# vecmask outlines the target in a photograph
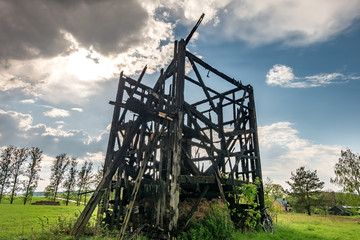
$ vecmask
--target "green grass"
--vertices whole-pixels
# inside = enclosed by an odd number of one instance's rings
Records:
[[[234,237],[238,240],[248,240],[252,239],[259,240],[268,240],[272,239],[281,240],[300,240],[304,239],[319,240],[353,240],[360,239],[360,220],[358,217],[326,216],[317,215],[309,216],[303,214],[289,213],[282,213],[274,217],[275,231],[273,235],[265,233],[261,231],[253,233],[246,233],[236,232]],[[25,205],[21,204],[21,199],[17,199],[11,206],[8,201],[4,200],[0,206],[0,239],[63,239],[67,236],[59,234],[50,235],[54,233],[49,233],[49,228],[54,228],[60,224],[67,224],[70,222],[63,219],[75,218],[75,214],[79,215],[84,206],[77,206],[73,203],[66,207],[63,201],[60,206],[49,206]],[[93,240],[102,239],[112,239],[111,234],[107,237],[102,236],[92,237],[85,237],[82,239],[89,239]],[[43,200],[45,198],[34,198],[32,202]],[[70,236],[66,239],[72,239]]]
[[[277,215],[274,220],[275,224],[275,231],[274,235],[269,234],[262,232],[241,234],[243,233],[236,233],[234,238],[239,240],[252,239],[258,240],[262,239],[266,240],[270,239],[283,240],[287,239],[298,240],[308,239],[315,240],[351,240],[360,239],[360,220],[354,217],[348,217],[327,215],[327,216],[318,215],[308,216],[303,214],[289,213]]]
[[[0,205],[0,239],[16,239],[29,238],[29,236],[36,235],[41,232],[47,231],[50,226],[55,224],[59,224],[59,217],[62,222],[65,219],[75,218],[75,214],[79,215],[84,207],[85,206],[77,206],[73,203],[69,204],[69,206],[65,206],[65,203],[61,201],[61,206],[32,205],[29,204],[23,205],[21,199],[16,199],[15,203],[10,205],[7,201],[3,201]],[[47,200],[44,198],[37,197],[32,199],[32,202],[42,200]]]

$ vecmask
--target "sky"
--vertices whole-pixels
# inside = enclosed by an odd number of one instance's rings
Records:
[[[348,148],[359,154],[360,116],[359,106],[360,98],[360,0],[217,0],[133,0],[75,1],[45,0],[0,0],[0,149],[13,145],[19,147],[40,147],[44,154],[43,166],[38,191],[42,191],[48,183],[51,162],[57,155],[64,153],[77,158],[81,164],[85,161],[94,161],[94,171],[104,160],[113,108],[108,102],[114,100],[120,71],[124,71],[125,75],[137,78],[144,66],[148,66],[143,82],[152,86],[161,68],[166,67],[172,57],[174,40],[186,37],[203,12],[205,17],[188,46],[189,50],[209,64],[227,75],[254,87],[263,176],[268,178],[288,189],[286,182],[299,166],[318,171],[319,179],[325,182],[325,189],[340,190],[329,181],[334,175],[334,166],[340,156],[341,150]]]

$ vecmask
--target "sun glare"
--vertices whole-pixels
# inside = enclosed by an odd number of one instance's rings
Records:
[[[68,58],[68,62],[67,67],[68,72],[74,75],[80,80],[87,81],[97,79],[102,79],[111,77],[118,71],[114,64],[111,60],[100,55],[93,51],[89,51],[83,48],[79,48],[76,52],[72,53]]]

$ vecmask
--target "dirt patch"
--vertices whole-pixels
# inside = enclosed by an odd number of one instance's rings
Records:
[[[49,205],[60,206],[60,202],[54,201],[38,201],[30,204],[33,205]]]

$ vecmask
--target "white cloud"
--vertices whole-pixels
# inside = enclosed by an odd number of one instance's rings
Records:
[[[25,114],[13,111],[5,111],[1,109],[0,110],[0,118],[4,119],[1,121],[3,124],[0,124],[0,126],[2,125],[4,130],[6,129],[6,124],[9,119],[16,121],[16,127],[20,129],[21,130],[26,131],[30,129],[32,124],[33,120],[32,116],[29,114]],[[10,127],[14,124],[9,124],[9,128]]]
[[[88,150],[106,151],[103,149],[106,145],[104,135],[109,131],[105,130],[99,136],[91,137],[88,133],[83,130],[65,130],[60,127],[54,128],[45,124],[41,123],[34,125],[32,116],[29,114],[25,114],[12,111],[5,111],[0,108],[0,132],[2,136],[1,144],[4,145],[31,146],[36,146],[44,150],[46,153],[54,155],[65,151],[70,154],[82,155],[85,152],[91,152]]]
[[[203,23],[211,23],[216,26],[221,21],[218,16],[218,11],[222,9],[228,5],[232,0],[225,0],[221,1],[213,0],[186,0],[182,1],[172,0],[161,0],[155,3],[147,2],[144,4],[147,9],[151,9],[153,11],[154,8],[165,9],[170,12],[165,12],[165,17],[169,14],[175,18],[179,18],[186,24],[193,26],[196,21],[198,20],[202,13],[205,13],[205,18],[203,19]]]
[[[318,87],[326,85],[338,83],[343,83],[352,80],[360,79],[360,77],[352,76],[346,76],[340,73],[335,73],[327,74],[323,73],[311,76],[300,77],[296,77],[293,72],[293,68],[280,64],[275,64],[269,71],[266,76],[266,84],[273,86],[278,86],[286,88],[303,88]]]
[[[86,152],[86,154],[77,160],[79,160],[79,163],[84,163],[86,161],[96,163],[103,163],[105,159],[105,156],[103,152],[94,152],[96,153],[90,152]]]
[[[146,64],[150,74],[164,67],[172,58],[174,34],[174,30],[178,23],[188,26],[193,26],[203,11],[206,15],[202,25],[217,25],[209,27],[209,32],[214,32],[223,39],[241,39],[252,44],[264,44],[280,41],[290,45],[305,45],[317,42],[325,41],[347,29],[360,14],[360,3],[355,0],[333,1],[322,0],[316,1],[307,0],[294,2],[287,0],[265,1],[252,1],[248,0],[232,1],[201,0],[169,1],[161,0],[156,2],[150,1],[135,2],[127,6],[135,8],[128,11],[142,13],[140,18],[132,15],[129,21],[135,24],[136,28],[121,24],[121,30],[105,29],[90,31],[76,15],[88,17],[80,5],[74,5],[73,12],[65,11],[66,19],[78,20],[74,26],[69,26],[60,19],[53,20],[51,29],[56,39],[45,40],[43,45],[37,41],[17,40],[24,41],[24,46],[33,46],[36,51],[30,54],[28,58],[10,57],[0,64],[0,91],[20,90],[25,94],[37,97],[53,103],[72,103],[81,104],[97,93],[102,86],[102,82],[117,78],[119,72],[123,70],[126,75],[138,74]],[[331,76],[312,76],[312,79],[307,79],[308,84],[294,81],[286,86],[293,87],[315,86],[332,82]],[[105,11],[104,7],[94,3],[88,4],[88,11],[96,13]],[[31,5],[23,9],[11,8],[13,11],[25,11],[24,19],[32,15]],[[100,36],[106,32],[113,34],[114,40]],[[4,27],[13,34],[21,30]],[[56,6],[59,11],[64,11],[66,4]],[[117,3],[116,9],[124,10],[120,7],[126,3]],[[109,17],[103,17],[99,21],[109,22]],[[281,78],[274,80],[293,81],[289,78]],[[57,46],[56,51],[50,51],[52,45]],[[3,18],[12,18],[12,15],[4,15]],[[8,46],[13,46],[12,41],[7,41]],[[111,22],[109,27],[114,27],[115,23]],[[37,16],[41,19],[47,16]],[[116,15],[114,9],[111,14]]]
[[[82,112],[83,112],[83,109],[81,108],[72,108],[73,111]]]
[[[333,168],[338,159],[342,147],[338,145],[326,145],[314,143],[306,139],[300,138],[297,131],[290,122],[278,122],[270,125],[259,127],[259,139],[261,154],[262,168],[264,177],[270,177],[276,182],[288,188],[288,185],[284,182],[290,180],[291,173],[301,166],[305,166],[306,169],[317,170],[319,178],[326,183],[326,188],[335,188],[335,186],[330,183],[330,178],[334,176]]]
[[[31,104],[36,102],[32,99],[24,99],[26,100],[22,100],[21,103],[30,103]]]
[[[159,70],[169,63],[172,57],[173,47],[173,27],[170,23],[166,23],[155,19],[156,17],[147,19],[146,26],[143,32],[143,41],[123,52],[107,56],[101,54],[91,48],[87,49],[80,45],[76,39],[68,32],[64,32],[64,36],[68,40],[72,50],[69,54],[58,55],[51,58],[37,58],[25,60],[21,60],[9,59],[7,67],[0,65],[0,91],[19,90],[25,94],[37,97],[53,103],[59,103],[63,102],[80,104],[87,100],[90,96],[95,95],[101,87],[100,84],[105,81],[109,81],[118,76],[119,72],[123,70],[126,75],[138,74],[146,64],[148,68],[147,73],[153,73]],[[161,46],[161,41],[169,43]]]
[[[219,36],[234,39],[240,39],[245,41],[252,45],[256,45],[267,44],[275,42],[281,42],[287,45],[297,46],[307,45],[315,43],[327,41],[348,29],[360,16],[360,3],[356,0],[335,1],[321,0],[316,1],[308,0],[297,1],[285,0],[259,1],[247,0],[228,0],[224,1],[206,0],[187,0],[183,1],[169,0],[152,3],[153,8],[167,9],[163,13],[169,13],[176,18],[180,18],[182,23],[188,25],[193,25],[203,12],[205,13],[204,24],[211,23],[210,27],[217,26],[217,31],[208,31]]]
[[[310,0],[295,1],[287,0],[259,1],[243,0],[238,1],[234,1],[226,7],[227,12],[222,15],[224,19],[224,24],[220,24],[228,37],[241,39],[253,45],[266,44],[276,42],[282,42],[288,45],[306,45],[326,41],[339,34],[351,26],[354,21],[360,17],[360,2],[356,0],[333,1],[323,0],[314,1]]]
[[[70,115],[69,111],[62,109],[57,108],[53,108],[49,111],[44,112],[44,116],[45,116],[53,118],[62,117],[66,117],[70,116]]]

